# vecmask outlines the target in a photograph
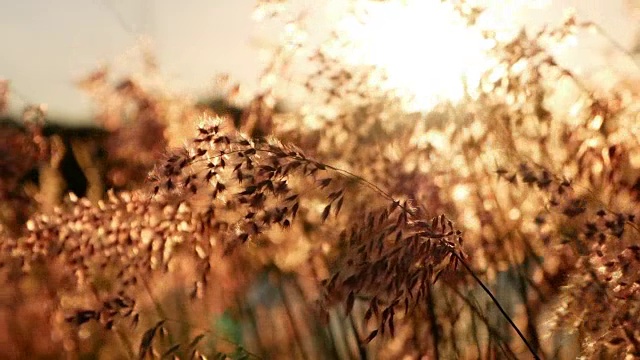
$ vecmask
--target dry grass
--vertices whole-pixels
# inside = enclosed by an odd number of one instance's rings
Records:
[[[0,236],[0,356],[9,359],[45,357],[148,358],[409,358],[462,359],[531,358],[631,358],[640,356],[640,248],[638,222],[640,199],[640,156],[635,89],[624,84],[607,92],[599,91],[557,63],[547,47],[580,28],[593,27],[571,17],[558,27],[497,42],[492,54],[499,62],[481,81],[479,97],[456,104],[442,104],[426,114],[406,114],[394,93],[368,85],[378,70],[349,66],[323,49],[281,45],[263,74],[265,87],[237,120],[202,114],[203,109],[135,77],[115,82],[101,69],[81,83],[100,104],[99,120],[109,132],[102,146],[106,154],[98,168],[92,152],[65,148],[64,143],[42,132],[37,106],[26,113],[33,125],[0,138],[0,195],[2,200]],[[112,189],[95,198],[46,196],[55,185],[26,183],[25,174],[34,168],[60,170],[60,151],[73,152],[90,182]],[[578,93],[580,108],[569,116],[551,107],[557,84],[565,84]],[[278,111],[276,104],[289,90],[304,91],[310,105],[300,110]],[[259,9],[274,17],[283,16],[282,2],[259,2]],[[481,11],[464,2],[454,3],[470,24]],[[302,61],[314,71],[300,74],[289,71]],[[0,89],[0,110],[4,105],[4,87]],[[335,46],[339,36],[324,43]]]

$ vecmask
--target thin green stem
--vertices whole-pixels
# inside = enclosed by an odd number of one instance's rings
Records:
[[[532,346],[521,331],[508,314],[488,287],[484,283],[475,273],[461,256],[454,252],[454,255],[468,272],[481,287],[485,293],[489,296],[495,305],[501,313],[518,335],[525,344],[535,359],[538,360],[541,358],[537,354],[536,350]]]
[[[426,298],[427,304],[427,311],[431,328],[432,339],[434,348],[434,360],[440,360],[440,351],[439,346],[440,340],[440,336],[435,309],[435,302],[433,298],[432,286],[430,283],[427,287],[427,294]]]

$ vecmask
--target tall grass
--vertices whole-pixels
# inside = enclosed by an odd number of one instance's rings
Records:
[[[39,118],[0,142],[3,210],[0,231],[0,353],[3,358],[277,358],[454,358],[475,359],[520,358],[632,358],[640,355],[638,204],[640,200],[640,156],[635,89],[621,86],[609,91],[596,89],[561,65],[547,49],[578,28],[593,26],[571,17],[562,25],[533,34],[523,32],[509,41],[497,40],[492,54],[498,62],[479,83],[478,96],[456,104],[442,104],[426,114],[407,114],[399,97],[368,82],[379,70],[347,65],[325,47],[339,40],[332,37],[322,46],[281,44],[263,75],[263,88],[237,119],[225,118],[134,77],[115,82],[102,68],[81,83],[100,105],[97,117],[108,131],[100,168],[93,153],[66,148],[54,137],[43,133]],[[49,211],[43,204],[51,186],[43,175],[35,185],[24,177],[33,167],[61,172],[58,148],[73,152],[85,173],[99,168],[100,181],[110,190],[95,199],[76,196],[52,197],[58,206]],[[560,84],[579,94],[573,112],[553,110],[554,92]],[[304,92],[309,105],[295,111],[276,108],[290,89]],[[284,2],[259,2],[259,9],[275,17],[286,15]],[[454,3],[471,24],[480,11],[463,2]],[[302,60],[313,72],[291,73]]]

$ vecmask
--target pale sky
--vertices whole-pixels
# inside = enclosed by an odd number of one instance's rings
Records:
[[[249,82],[255,81],[259,68],[256,49],[249,44],[253,23],[250,16],[254,0],[59,0],[55,1],[37,0],[0,0],[0,40],[2,56],[0,56],[0,77],[9,79],[17,94],[27,101],[47,104],[52,116],[68,116],[76,118],[89,114],[88,98],[75,88],[73,82],[101,64],[117,64],[138,42],[137,33],[146,33],[152,36],[161,70],[167,79],[179,88],[203,91],[217,72],[230,72],[238,81]],[[21,99],[13,97],[13,109],[22,107]]]
[[[229,73],[235,79],[246,84],[255,83],[260,67],[257,48],[251,38],[260,38],[250,16],[256,0],[56,0],[0,0],[0,78],[9,79],[16,94],[11,100],[13,110],[17,111],[24,105],[23,101],[47,104],[52,117],[65,117],[71,120],[90,116],[90,107],[87,97],[75,88],[74,81],[102,64],[120,64],[128,58],[123,56],[137,44],[137,34],[149,34],[153,39],[161,71],[170,84],[178,89],[203,94],[217,73]],[[568,6],[575,7],[581,18],[595,21],[624,46],[630,46],[636,33],[638,18],[633,17],[627,4],[628,0],[559,0],[545,10],[535,11],[524,16],[524,22],[539,24],[550,21],[559,21],[562,17],[562,10]],[[613,50],[597,42],[586,42],[581,51],[586,55]],[[593,66],[603,66],[602,60],[590,60]]]

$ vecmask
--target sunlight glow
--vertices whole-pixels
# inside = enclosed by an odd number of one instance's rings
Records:
[[[452,198],[456,201],[460,202],[464,201],[469,197],[471,190],[469,186],[463,184],[459,184],[455,186],[454,187],[452,191]]]
[[[465,94],[465,81],[472,89],[477,84],[483,71],[491,65],[491,61],[484,53],[492,44],[481,37],[477,30],[469,29],[449,4],[436,1],[406,0],[404,1],[364,2],[360,3],[363,14],[345,19],[341,25],[341,34],[346,34],[354,46],[345,59],[349,62],[376,66],[385,70],[387,78],[384,86],[398,91],[399,95],[407,98],[407,111],[427,111],[440,102],[448,100],[455,101],[461,100]]]

